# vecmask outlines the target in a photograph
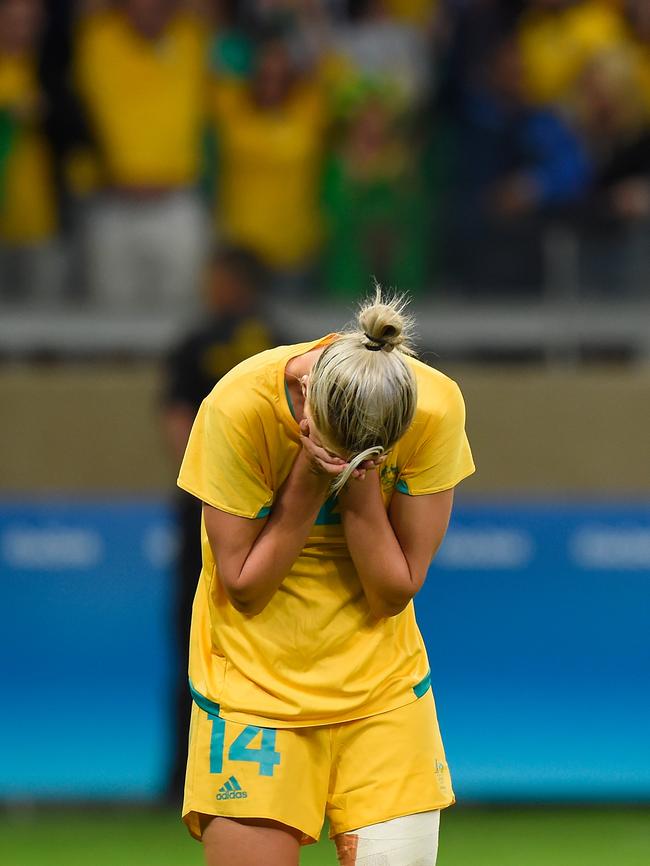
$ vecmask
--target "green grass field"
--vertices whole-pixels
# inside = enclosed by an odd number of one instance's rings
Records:
[[[650,862],[650,814],[648,809],[598,808],[456,808],[444,812],[438,866],[648,866]],[[197,866],[203,864],[201,846],[189,838],[173,811],[110,808],[103,810],[6,810],[0,814],[0,863],[5,866]],[[332,844],[324,838],[318,845],[304,849],[300,866],[337,866]]]

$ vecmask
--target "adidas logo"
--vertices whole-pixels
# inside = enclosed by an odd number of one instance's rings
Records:
[[[247,792],[243,790],[234,776],[231,776],[220,788],[216,796],[216,800],[240,799],[247,798]]]

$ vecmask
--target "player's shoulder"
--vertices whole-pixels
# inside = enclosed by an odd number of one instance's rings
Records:
[[[272,378],[272,369],[276,366],[275,362],[279,360],[279,348],[277,347],[256,354],[237,364],[218,381],[206,399],[210,401],[215,401],[238,397],[244,401],[250,388],[258,388],[266,384],[271,384]]]
[[[291,357],[294,348],[299,355],[300,347],[285,346],[268,349],[258,353],[239,363],[221,378],[204,400],[207,409],[217,409],[231,417],[238,417],[274,411],[280,397],[280,386],[286,361]]]
[[[416,358],[409,358],[408,361],[415,373],[418,393],[417,402],[417,415],[421,416],[423,420],[427,417],[439,418],[456,409],[464,406],[462,394],[456,381],[441,371]]]

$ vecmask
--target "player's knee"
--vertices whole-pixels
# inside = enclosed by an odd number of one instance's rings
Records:
[[[376,824],[338,835],[335,839],[340,866],[435,866],[437,856],[440,812],[436,810],[402,817]]]

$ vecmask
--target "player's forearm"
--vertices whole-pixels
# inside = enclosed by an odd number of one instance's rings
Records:
[[[301,451],[278,495],[267,523],[252,547],[241,569],[238,579],[228,592],[233,602],[243,613],[258,614],[271,599],[297,559],[308,537],[320,508],[327,497],[330,480],[314,473]]]
[[[343,527],[347,545],[372,613],[378,617],[394,616],[401,612],[417,591],[411,576],[408,563],[392,527],[383,502],[377,472],[372,470],[363,481],[353,480],[348,483],[348,490],[342,493],[339,500]]]

